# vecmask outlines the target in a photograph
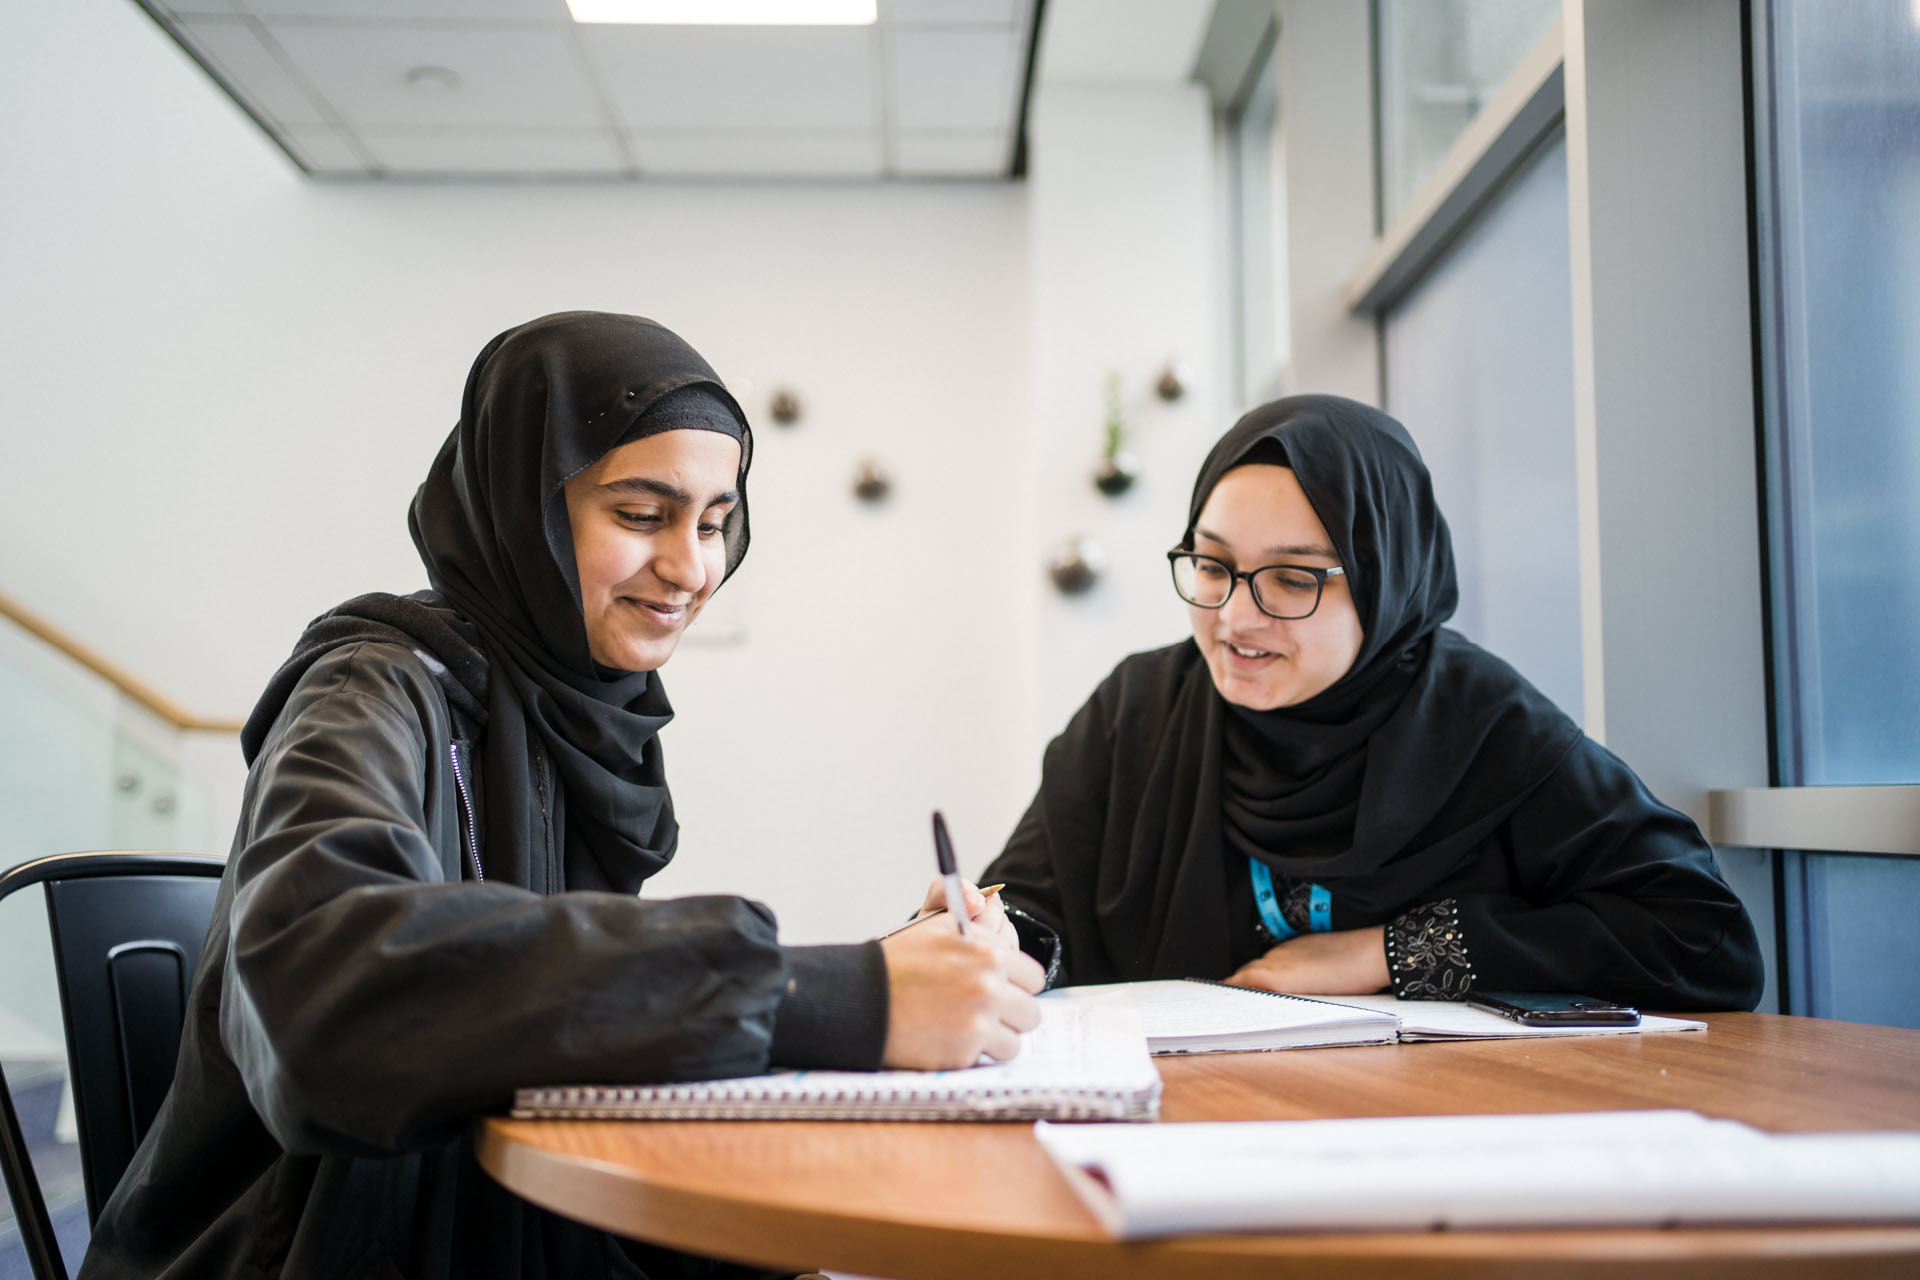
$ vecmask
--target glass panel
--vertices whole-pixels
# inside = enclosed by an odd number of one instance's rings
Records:
[[[180,845],[183,811],[207,812],[206,787],[183,774],[174,749],[178,733],[120,695],[113,687],[8,621],[0,621],[0,816],[0,869],[53,852],[110,848],[171,849]],[[37,885],[0,901],[0,1056],[69,1273],[76,1271],[89,1234],[73,1106],[66,1084],[65,1041],[43,891]],[[0,1195],[0,1278],[27,1274],[9,1200]],[[194,843],[204,843],[204,817],[192,832]]]
[[[1392,221],[1482,107],[1550,27],[1561,11],[1560,0],[1380,0],[1378,7],[1377,67],[1382,226]]]
[[[1920,914],[1920,863],[1908,858],[1810,854],[1790,856],[1788,865],[1798,871],[1798,892],[1804,914],[1804,962],[1796,968],[1802,988],[1794,1011],[1824,1017],[1920,1028],[1920,991],[1916,991],[1912,975],[1920,971],[1920,935],[1912,926]]]
[[[1583,715],[1573,404],[1569,229],[1565,139],[1557,138],[1533,158],[1434,269],[1386,318],[1386,404],[1416,438],[1433,473],[1437,497],[1451,527],[1460,573],[1461,602],[1452,625],[1506,659],[1577,720]]]
[[[1912,233],[1920,196],[1920,7],[1911,0],[1773,0],[1755,26],[1756,138],[1763,391],[1772,585],[1777,774],[1785,785],[1920,783],[1920,514],[1920,365],[1920,238]],[[1920,992],[1910,979],[1920,959],[1912,924],[1920,908],[1920,859],[1789,853],[1781,855],[1788,1007],[1792,1012],[1920,1027]]]
[[[1233,276],[1237,293],[1239,392],[1242,402],[1251,404],[1277,392],[1280,373],[1289,357],[1283,182],[1282,136],[1277,127],[1278,104],[1276,62],[1270,38],[1247,99],[1234,120],[1232,141],[1237,263]]]
[[[1773,107],[1767,216],[1768,416],[1772,466],[1783,781],[1802,784],[1920,782],[1920,459],[1920,234],[1920,11],[1911,0],[1790,0],[1772,7],[1770,75]]]

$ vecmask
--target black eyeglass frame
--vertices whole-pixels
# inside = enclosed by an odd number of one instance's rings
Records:
[[[1240,571],[1220,559],[1177,546],[1166,553],[1176,593],[1184,602],[1196,607],[1208,609],[1222,609],[1230,600],[1240,580],[1247,580],[1251,597],[1260,613],[1277,620],[1297,621],[1312,616],[1323,599],[1328,578],[1347,576],[1343,566],[1325,568],[1287,563],[1278,563],[1260,566],[1250,571]],[[1274,569],[1281,569],[1304,573],[1313,577],[1316,583],[1315,599],[1305,613],[1290,616],[1273,612],[1262,601],[1253,580],[1255,575]],[[1217,604],[1205,604],[1189,599],[1180,589],[1177,564],[1183,559],[1205,561],[1218,566],[1228,575],[1229,585],[1226,593]]]

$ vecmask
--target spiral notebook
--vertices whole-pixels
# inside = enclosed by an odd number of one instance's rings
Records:
[[[511,1114],[519,1118],[711,1120],[722,1119],[1066,1121],[1155,1119],[1162,1083],[1149,1055],[1139,1013],[1131,998],[1086,988],[1066,988],[1041,996],[1042,1025],[1023,1036],[1019,1055],[1007,1062],[946,1071],[795,1071],[721,1080],[633,1086],[581,1085],[519,1089]]]

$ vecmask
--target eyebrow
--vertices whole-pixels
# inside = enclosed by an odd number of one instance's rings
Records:
[[[1265,556],[1292,555],[1322,557],[1338,561],[1340,557],[1335,549],[1325,544],[1284,544],[1267,547],[1261,554]],[[1195,532],[1197,536],[1224,547],[1232,547],[1231,541],[1196,525]]]
[[[646,477],[633,476],[620,478],[606,482],[601,488],[608,491],[661,497],[688,508],[694,505],[694,497],[689,491],[666,482]],[[710,498],[702,509],[737,503],[739,499],[738,490],[729,489]]]

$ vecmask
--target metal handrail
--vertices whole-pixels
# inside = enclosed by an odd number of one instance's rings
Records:
[[[104,680],[123,695],[144,707],[166,722],[181,730],[239,734],[241,722],[202,717],[195,715],[15,601],[0,592],[0,615],[65,657]]]

